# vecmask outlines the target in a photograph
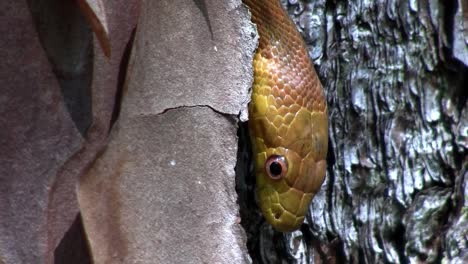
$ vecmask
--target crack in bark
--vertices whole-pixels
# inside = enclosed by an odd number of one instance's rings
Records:
[[[226,113],[216,109],[213,106],[209,105],[180,105],[182,106],[177,106],[164,109],[164,110],[154,114],[156,116],[162,115],[166,113],[171,111],[175,111],[179,109],[183,109],[202,108],[208,108],[212,110],[214,112],[223,116],[237,117],[239,116],[241,111],[239,111],[239,114],[236,114]]]

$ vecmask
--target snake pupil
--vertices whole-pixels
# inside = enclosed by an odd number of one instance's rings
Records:
[[[267,160],[265,164],[265,171],[267,175],[271,178],[275,180],[278,180],[282,178],[286,175],[287,169],[287,164],[285,159],[283,156],[275,155],[271,155]]]
[[[277,176],[281,175],[282,171],[282,167],[280,163],[275,161],[270,164],[270,173],[275,176]]]

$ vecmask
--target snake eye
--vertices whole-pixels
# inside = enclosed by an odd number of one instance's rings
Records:
[[[287,171],[287,164],[286,160],[283,156],[275,155],[271,155],[267,160],[265,164],[265,170],[268,176],[274,180],[278,180],[282,178],[286,175]]]

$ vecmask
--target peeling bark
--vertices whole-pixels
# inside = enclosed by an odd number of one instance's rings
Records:
[[[0,144],[1,148],[0,155],[0,258],[6,263],[42,263],[45,253],[47,216],[46,212],[50,182],[54,180],[57,172],[63,164],[82,145],[82,138],[69,113],[61,91],[60,82],[56,77],[42,46],[26,1],[1,1],[0,8],[5,15],[0,16],[1,23],[0,55],[2,62],[0,66],[0,85],[1,89],[0,102]]]
[[[112,57],[105,58],[99,46],[93,42],[93,34],[75,1],[22,1],[2,2],[0,8],[3,12],[1,28],[3,36],[0,40],[2,63],[0,69],[2,88],[0,111],[0,122],[3,128],[0,134],[1,148],[0,157],[0,259],[5,263],[52,263],[60,260],[69,263],[61,252],[70,252],[61,247],[69,235],[64,234],[80,234],[80,232],[72,232],[79,212],[75,189],[79,176],[106,142],[114,106],[123,54],[136,22],[137,1],[113,1],[106,5],[109,33],[112,39]],[[86,242],[84,237],[74,237],[70,246]],[[81,260],[86,262],[86,253]],[[77,257],[70,253],[69,258]]]
[[[192,1],[144,1],[132,52],[118,120],[112,130],[108,145],[81,180],[78,189],[79,202],[87,237],[89,241],[93,259],[97,263],[243,263],[248,261],[243,230],[239,224],[238,208],[236,201],[234,174],[237,140],[236,133],[238,120],[245,110],[249,97],[248,91],[252,80],[251,61],[255,45],[246,11],[238,1],[227,2],[205,1],[207,6],[201,6]]]

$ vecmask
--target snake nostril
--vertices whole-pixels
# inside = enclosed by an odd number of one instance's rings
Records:
[[[274,218],[277,220],[281,217],[281,213],[279,212],[275,212],[274,214]]]

